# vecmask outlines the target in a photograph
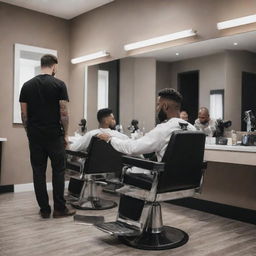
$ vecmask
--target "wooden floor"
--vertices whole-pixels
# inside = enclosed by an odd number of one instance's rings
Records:
[[[126,255],[133,256],[139,255],[198,256],[256,256],[256,225],[249,224],[185,208],[164,203],[162,206],[164,223],[182,229],[188,233],[190,238],[187,244],[179,248],[162,251],[145,251],[132,248],[122,244],[113,237],[96,229],[95,227],[74,223],[73,217],[58,219],[41,219],[38,214],[38,209],[33,192],[18,193],[0,194],[0,256],[67,256],[88,256],[92,255],[101,256],[122,256]],[[107,221],[111,221],[115,220],[117,208],[101,211],[79,211],[76,213],[87,215],[103,215]]]

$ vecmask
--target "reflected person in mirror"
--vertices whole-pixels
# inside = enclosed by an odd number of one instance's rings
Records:
[[[195,124],[194,125],[196,129],[201,131],[205,133],[207,137],[208,136],[211,136],[209,137],[215,136],[216,128],[216,120],[210,118],[209,111],[206,107],[201,107],[199,110],[198,115],[198,119],[195,120]]]
[[[183,110],[180,112],[180,118],[188,122],[188,120],[189,120],[187,111]]]
[[[51,213],[51,207],[49,201],[46,184],[46,177],[47,161],[50,157],[52,169],[52,179],[54,207],[53,216],[55,218],[70,216],[76,213],[75,211],[66,207],[66,202],[64,198],[64,179],[66,155],[65,154],[65,147],[67,144],[69,115],[68,114],[67,104],[69,100],[66,86],[64,82],[54,77],[57,71],[58,59],[53,55],[44,55],[41,59],[41,73],[23,84],[20,95],[21,115],[23,124],[26,131],[29,142],[30,155],[30,159],[33,171],[33,179],[36,198],[40,209],[39,213],[42,218],[49,218]]]

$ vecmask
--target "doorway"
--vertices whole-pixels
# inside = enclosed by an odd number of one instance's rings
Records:
[[[193,125],[196,119],[197,119],[199,106],[199,71],[197,70],[193,71],[178,73],[178,91],[182,94],[183,98],[183,102],[182,105],[181,110],[185,110],[188,112],[189,118],[189,122]]]
[[[241,110],[241,131],[246,131],[246,123],[244,120],[244,112],[248,110],[252,110],[254,115],[256,115],[256,73],[242,72],[242,99]]]

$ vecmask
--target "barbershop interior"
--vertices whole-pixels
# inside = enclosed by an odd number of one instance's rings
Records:
[[[22,0],[0,0],[0,110],[0,256],[67,256],[113,255],[128,256],[152,255],[185,256],[256,256],[256,35],[256,1],[250,0]],[[68,97],[58,98],[59,114],[58,124],[64,133],[57,138],[69,138],[61,156],[66,165],[63,171],[64,210],[57,209],[57,189],[53,158],[48,152],[46,173],[38,184],[32,155],[34,149],[29,134],[30,114],[29,101],[23,101],[21,94],[24,83],[39,76],[48,76],[49,81],[59,81],[66,86]],[[40,203],[40,186],[48,190],[47,202],[50,208],[48,212],[43,212]],[[43,72],[42,57],[55,56],[54,63],[47,66],[48,74]],[[68,113],[68,130],[62,121],[62,101]],[[22,106],[28,106],[28,128],[26,121]],[[46,115],[50,116],[53,109],[48,108]]]

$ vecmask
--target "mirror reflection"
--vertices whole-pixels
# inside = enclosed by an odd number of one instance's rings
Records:
[[[108,107],[112,108],[118,122],[122,124],[126,133],[132,119],[136,119],[145,127],[146,131],[150,130],[155,124],[155,103],[156,93],[161,89],[167,87],[171,87],[180,91],[184,98],[182,109],[188,113],[189,120],[193,125],[197,118],[199,107],[207,107],[210,112],[210,116],[215,119],[232,120],[232,125],[229,129],[240,131],[246,131],[247,125],[244,120],[246,111],[250,110],[256,114],[256,47],[255,43],[256,37],[256,32],[250,32],[231,36],[214,39],[196,43],[159,50],[88,67],[88,90],[95,90],[97,87],[97,78],[93,73],[103,70],[107,70],[109,78]],[[88,120],[90,123],[90,116]]]

